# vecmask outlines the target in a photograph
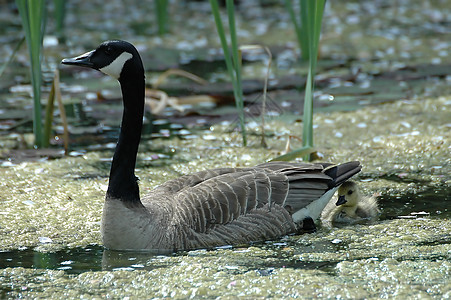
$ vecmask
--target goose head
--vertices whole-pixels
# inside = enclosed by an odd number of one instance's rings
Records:
[[[341,205],[347,207],[352,207],[357,205],[360,197],[360,194],[359,189],[356,183],[351,181],[346,181],[348,182],[345,182],[339,187],[338,192],[338,199],[336,203],[336,207]]]
[[[133,45],[125,41],[117,40],[105,41],[93,50],[73,58],[62,59],[62,64],[91,68],[102,72],[113,77],[119,81],[121,87],[123,103],[124,107],[120,132],[111,166],[109,182],[107,193],[107,198],[119,199],[131,203],[140,203],[139,189],[136,177],[134,171],[138,149],[142,131],[145,96],[145,83],[144,68],[139,53]]]
[[[121,82],[128,79],[134,78],[141,73],[144,75],[144,71],[141,59],[135,47],[131,44],[125,41],[119,40],[105,41],[95,49],[73,58],[67,58],[62,60],[62,64],[73,65],[95,69],[116,79]]]

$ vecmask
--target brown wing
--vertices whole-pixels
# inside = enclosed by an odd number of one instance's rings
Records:
[[[341,182],[337,178],[349,177],[360,171],[360,164],[356,162],[348,163],[338,166],[326,164],[291,163],[283,162],[270,162],[251,168],[226,168],[209,170],[182,177],[180,182],[173,182],[178,188],[165,188],[178,191],[174,193],[174,200],[180,204],[180,213],[187,224],[198,232],[206,232],[218,224],[226,224],[252,211],[268,204],[268,210],[275,205],[288,210],[291,214],[305,207]]]
[[[171,226],[174,236],[173,240],[175,249],[185,249],[242,243],[273,238],[295,231],[298,224],[294,224],[291,215],[311,203],[337,184],[337,178],[349,177],[361,170],[358,162],[347,167],[333,166],[329,164],[318,164],[284,163],[275,162],[262,164],[252,168],[225,168],[208,170],[188,175],[169,181],[158,187],[142,200],[145,205],[151,202],[153,206],[170,207],[170,220],[166,220],[166,226]]]
[[[173,212],[175,218],[199,232],[206,232],[217,224],[226,224],[239,217],[247,214],[253,210],[269,204],[268,209],[275,205],[285,208],[291,213],[301,209],[320,197],[331,188],[341,183],[337,178],[348,178],[361,170],[358,161],[337,166],[329,164],[321,164],[277,162],[269,162],[250,168],[222,168],[203,171],[168,181],[155,189],[152,193],[154,199],[158,198],[173,202],[175,208]]]
[[[262,169],[243,170],[232,173],[224,174],[205,180],[194,186],[184,188],[174,195],[176,202],[180,204],[180,213],[183,217],[185,223],[188,221],[189,226],[198,232],[207,232],[217,224],[226,224],[243,216],[258,208],[265,206],[266,204],[283,206],[288,192],[288,181],[285,175]]]

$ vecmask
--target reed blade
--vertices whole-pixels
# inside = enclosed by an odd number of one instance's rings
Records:
[[[31,63],[31,81],[33,89],[33,130],[35,137],[35,143],[36,147],[41,147],[44,143],[42,128],[41,105],[40,101],[41,93],[42,76],[41,69],[41,51],[45,25],[45,0],[16,0],[16,2],[21,18],[27,44]]]
[[[305,92],[304,105],[303,132],[303,147],[314,147],[313,124],[313,112],[314,90],[314,80],[316,69],[318,54],[319,39],[321,30],[322,18],[325,4],[325,0],[309,1],[300,0],[303,11],[307,11],[307,19],[306,24],[309,35],[309,69]],[[304,156],[304,160],[309,160],[311,159],[310,155]]]
[[[305,153],[303,160],[311,160],[311,152],[305,151],[302,149],[313,149],[314,145],[313,122],[313,109],[314,81],[318,56],[319,41],[321,30],[322,19],[326,0],[299,0],[299,19],[297,18],[292,0],[284,0],[286,8],[289,14],[295,29],[303,60],[309,60],[309,67],[305,90],[303,118],[303,147],[292,152],[301,153]]]
[[[25,37],[24,37],[20,39],[20,40],[17,44],[7,61],[0,67],[0,77],[2,76],[4,71],[5,71],[8,66],[13,60],[18,51],[23,44],[25,40]]]
[[[52,130],[53,118],[54,109],[55,89],[55,78],[54,78],[48,98],[46,106],[44,124],[43,138],[44,140],[43,147],[49,147],[50,143],[50,139]]]
[[[304,146],[304,147],[291,151],[290,152],[272,159],[270,160],[273,161],[291,161],[299,157],[310,155],[311,153],[315,152],[315,148],[308,146]]]
[[[163,35],[167,33],[168,29],[168,0],[155,0],[155,10],[158,28],[158,33],[159,35]]]
[[[227,41],[225,32],[220,14],[218,2],[217,0],[210,0],[210,3],[222,49],[223,49],[227,70],[231,79],[236,107],[237,107],[243,141],[243,145],[247,146],[247,139],[245,125],[244,106],[244,102],[241,81],[241,66],[236,35],[235,21],[233,0],[227,0],[226,3],[229,23],[231,42],[231,51],[229,51],[229,47]]]
[[[66,12],[66,0],[54,0],[55,13],[56,27],[56,34],[58,38],[60,41],[64,41],[65,36],[64,33],[64,23]]]

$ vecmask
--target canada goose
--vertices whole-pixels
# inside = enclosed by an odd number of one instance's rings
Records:
[[[326,206],[321,215],[322,222],[327,226],[334,226],[370,222],[375,220],[379,216],[380,212],[376,197],[367,197],[362,195],[358,186],[354,181],[346,181],[338,189],[338,198],[336,202],[330,201]]]
[[[247,168],[221,168],[206,170],[171,180],[159,186],[140,199],[138,183],[134,171],[143,120],[145,82],[143,65],[139,54],[134,46],[125,41],[115,40],[104,42],[96,49],[74,58],[64,59],[62,64],[81,66],[96,69],[117,79],[121,86],[124,108],[121,129],[112,162],[101,224],[101,230],[104,246],[109,249],[124,250],[149,250],[162,253],[200,248],[209,248],[231,244],[244,244],[254,241],[273,239],[300,229],[304,218],[317,219],[321,212],[340,184],[361,170],[360,162],[355,161],[337,165],[326,163],[302,163],[270,162]]]

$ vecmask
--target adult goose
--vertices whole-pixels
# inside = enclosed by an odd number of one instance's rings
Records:
[[[133,45],[124,41],[114,40],[102,43],[98,48],[74,58],[64,59],[62,64],[86,67],[98,70],[117,79],[121,86],[124,108],[121,129],[112,162],[102,219],[101,230],[104,246],[109,249],[124,250],[150,250],[162,253],[200,248],[208,248],[231,244],[244,244],[254,241],[273,239],[302,229],[304,219],[317,219],[339,185],[361,170],[360,163],[356,161],[337,165],[326,163],[302,163],[270,162],[247,168],[217,168],[203,171],[168,181],[155,189],[141,199],[134,171],[143,120],[145,83],[144,68],[139,54]]]

